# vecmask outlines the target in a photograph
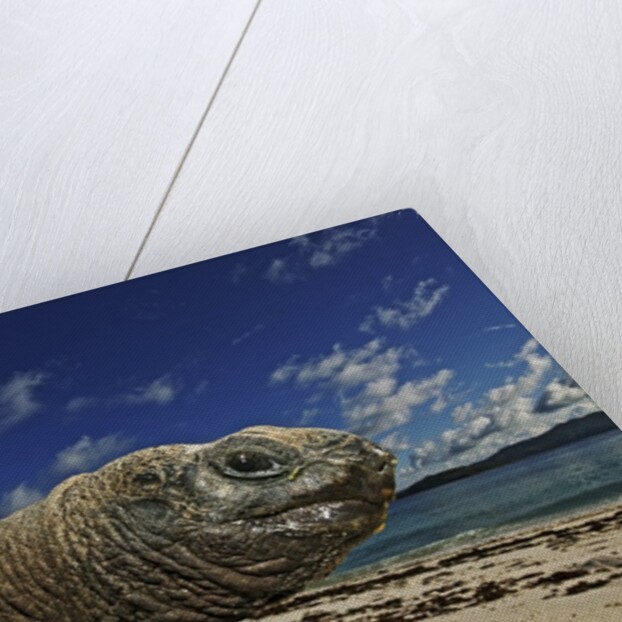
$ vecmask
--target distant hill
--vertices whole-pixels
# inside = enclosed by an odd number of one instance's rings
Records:
[[[543,434],[517,443],[504,448],[488,458],[469,465],[454,468],[428,476],[397,493],[397,499],[433,488],[486,471],[512,463],[542,452],[575,442],[601,433],[618,429],[615,423],[602,411],[598,411],[579,418],[573,419],[555,426]]]

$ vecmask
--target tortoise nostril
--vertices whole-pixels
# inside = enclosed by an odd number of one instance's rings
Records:
[[[388,452],[383,452],[383,456],[379,458],[377,469],[378,472],[386,472],[392,469],[396,466],[397,462],[396,457],[391,454],[386,453]]]

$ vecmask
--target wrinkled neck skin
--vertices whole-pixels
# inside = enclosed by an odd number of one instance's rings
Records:
[[[81,496],[87,487],[72,485],[82,477],[78,475],[55,489],[47,499],[27,508],[0,522],[0,621],[7,622],[43,621],[48,622],[119,622],[145,620],[152,622],[197,622],[230,621],[256,616],[263,605],[298,589],[309,580],[309,566],[317,566],[316,576],[324,576],[340,561],[342,554],[331,559],[323,546],[317,547],[317,559],[310,558],[308,541],[286,534],[263,538],[259,526],[216,525],[182,544],[179,533],[162,535],[150,530],[137,530],[130,516],[120,509],[113,520],[103,520],[97,511],[87,509],[100,506],[92,496],[86,500]],[[342,550],[344,542],[326,543],[326,547]],[[300,558],[308,557],[308,564],[300,565]],[[97,486],[89,485],[88,491],[97,491]],[[219,551],[215,559],[210,551]]]
[[[67,600],[67,586],[75,584],[69,564],[58,556],[61,549],[59,544],[65,537],[62,531],[63,519],[49,511],[49,503],[45,500],[18,512],[0,522],[0,619],[9,622],[18,622],[34,620],[73,620],[70,604]]]

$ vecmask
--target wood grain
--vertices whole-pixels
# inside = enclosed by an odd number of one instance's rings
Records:
[[[614,419],[622,425],[621,254],[622,228],[620,166],[622,128],[621,15],[616,0],[546,0],[538,3],[497,0],[390,2],[353,0],[291,3],[285,0],[264,1],[132,274],[140,275],[404,207],[415,207]]]
[[[158,0],[82,2],[73,0],[58,2],[3,2],[0,19],[0,266],[0,310],[5,310],[122,280],[131,263],[254,8],[256,0],[192,0],[181,3]]]

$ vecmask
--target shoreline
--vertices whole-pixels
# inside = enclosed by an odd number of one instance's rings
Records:
[[[478,542],[422,556],[413,551],[413,557],[381,568],[363,569],[355,576],[347,575],[309,589],[268,610],[259,619],[265,622],[396,622],[434,618],[455,622],[463,618],[462,610],[469,609],[469,619],[485,622],[510,618],[513,622],[554,620],[558,622],[590,618],[593,622],[613,620],[622,615],[622,500],[575,514],[516,529]]]
[[[458,550],[476,547],[485,543],[517,535],[553,525],[559,522],[568,522],[619,506],[622,507],[622,495],[616,498],[597,502],[566,513],[556,513],[549,516],[514,522],[492,528],[462,532],[448,538],[427,544],[407,552],[337,573],[332,574],[315,584],[310,585],[308,589],[322,588],[347,581],[353,581],[385,570],[389,568],[394,568],[420,560],[441,557]]]

